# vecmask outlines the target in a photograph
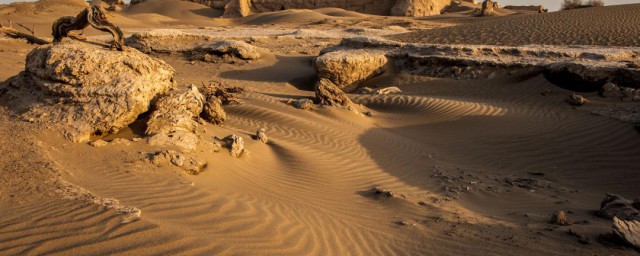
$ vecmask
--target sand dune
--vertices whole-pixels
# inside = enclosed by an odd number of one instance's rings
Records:
[[[410,33],[392,38],[407,42],[473,44],[509,45],[540,44],[563,45],[596,45],[619,46],[636,46],[640,44],[640,36],[638,28],[640,24],[640,19],[637,14],[640,10],[639,4],[584,9],[540,14],[509,16],[498,18],[493,18],[482,22],[472,23],[460,26],[420,32]]]
[[[181,21],[197,19],[217,18],[222,16],[222,12],[203,5],[186,1],[172,0],[150,0],[129,7],[124,9],[122,13],[127,15],[146,14],[154,14],[169,17]]]
[[[225,147],[218,153],[200,143],[190,155],[208,163],[203,172],[193,176],[173,164],[156,166],[148,158],[164,148],[147,143],[145,113],[132,126],[101,138],[108,141],[125,138],[126,143],[108,143],[102,147],[70,142],[52,129],[56,124],[40,123],[21,116],[0,89],[0,160],[0,255],[526,255],[636,255],[634,250],[608,241],[602,235],[611,231],[611,220],[593,217],[606,191],[632,198],[639,194],[640,134],[631,123],[589,113],[588,106],[574,108],[563,101],[570,92],[549,81],[539,72],[501,72],[481,78],[464,80],[459,77],[430,77],[401,70],[401,63],[359,86],[377,88],[396,86],[403,92],[385,95],[348,94],[354,104],[349,108],[314,105],[313,110],[300,110],[286,103],[291,99],[313,98],[317,75],[312,62],[320,50],[350,36],[379,36],[411,29],[420,31],[388,37],[409,42],[498,44],[555,43],[638,46],[634,32],[637,5],[588,9],[557,13],[479,18],[471,16],[471,6],[465,5],[444,16],[424,18],[369,16],[332,8],[312,10],[288,10],[234,19],[218,19],[219,13],[193,3],[170,0],[151,0],[131,7],[110,17],[129,34],[159,27],[170,29],[150,31],[149,36],[167,34],[168,44],[184,50],[171,52],[160,45],[148,54],[173,66],[178,90],[217,81],[245,89],[235,95],[244,104],[224,105],[228,120],[221,126],[200,121],[194,133],[202,141],[216,141],[233,133],[244,138],[247,153],[236,159]],[[190,46],[223,40],[240,40],[263,48],[260,59],[248,61],[226,56],[208,61],[193,58]],[[0,39],[0,78],[1,82],[23,70],[26,55],[35,47],[18,40]],[[141,218],[128,223],[116,209],[93,201],[111,198],[142,211]],[[601,98],[595,93],[583,93],[592,106],[638,107],[638,103]],[[565,210],[576,223],[568,227],[549,224],[550,215],[557,210]],[[71,197],[63,192],[75,185],[93,194]],[[263,126],[270,139],[266,144],[251,138]],[[41,13],[33,17],[51,20],[59,14]],[[479,54],[464,56],[469,58],[498,54],[478,49]],[[605,19],[609,28],[586,28]],[[582,244],[569,230],[584,236],[591,244]],[[584,57],[596,63],[595,53]],[[463,55],[466,49],[450,48]]]

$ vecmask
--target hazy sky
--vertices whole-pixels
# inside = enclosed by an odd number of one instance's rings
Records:
[[[550,10],[557,10],[560,6],[561,0],[498,0],[499,3],[504,6],[507,5],[537,5],[542,4]],[[622,4],[629,3],[640,3],[640,0],[604,0],[606,5]],[[18,1],[14,0],[0,0],[0,4],[4,4]],[[477,2],[481,2],[480,0]]]

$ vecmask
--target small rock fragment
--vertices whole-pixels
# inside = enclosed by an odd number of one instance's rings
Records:
[[[580,95],[574,94],[576,93],[571,93],[566,100],[566,102],[574,106],[581,106],[589,102],[587,99]]]
[[[557,225],[564,226],[568,226],[573,224],[573,221],[568,217],[564,211],[558,211],[554,213],[551,218],[551,223]]]
[[[314,108],[314,105],[312,100],[306,98],[302,98],[295,101],[291,101],[290,104],[299,109],[306,110],[310,110]]]
[[[117,138],[113,140],[109,143],[113,144],[130,145],[131,143],[131,141],[127,139],[121,138]]]
[[[387,197],[394,197],[394,192],[390,190],[384,189],[379,187],[375,187],[374,189],[374,193],[378,195],[383,195]]]
[[[403,91],[397,87],[388,87],[384,88],[378,89],[373,92],[373,94],[378,95],[384,95],[396,93],[400,93]]]
[[[552,91],[548,89],[544,90],[541,92],[542,97],[543,96],[548,96],[552,94]]]
[[[265,128],[260,128],[256,133],[256,139],[264,143],[267,143],[268,141],[268,137],[267,137]]]
[[[109,143],[101,139],[99,139],[94,141],[89,142],[89,146],[90,145],[97,148],[97,147],[101,147],[106,145]]]
[[[222,148],[221,143],[217,141],[212,141],[214,142],[210,142],[211,148],[213,152],[219,152]]]
[[[241,157],[245,150],[244,147],[244,142],[243,138],[234,134],[232,134],[225,138],[224,140],[227,144],[229,148],[230,152],[231,155],[235,157]]]
[[[373,91],[373,89],[368,87],[363,87],[358,89],[357,94],[371,94]]]

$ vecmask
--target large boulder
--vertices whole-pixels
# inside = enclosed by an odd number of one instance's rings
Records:
[[[151,101],[158,95],[167,91],[174,86],[174,69],[163,61],[153,58],[134,49],[128,48],[123,51],[112,51],[99,46],[83,43],[72,42],[46,45],[35,48],[28,54],[24,71],[4,82],[0,87],[4,87],[8,96],[13,100],[12,106],[28,120],[36,122],[49,122],[61,127],[67,138],[73,141],[88,141],[91,135],[98,134],[113,133],[135,121],[139,115],[149,110]]]
[[[320,56],[315,59],[315,68],[320,79],[327,79],[340,89],[344,89],[350,87],[354,87],[367,80],[384,72],[386,69],[388,61],[384,51],[366,50],[351,50],[347,51],[340,51],[330,52]]]

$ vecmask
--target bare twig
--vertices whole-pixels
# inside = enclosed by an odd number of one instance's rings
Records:
[[[22,27],[28,31],[31,32],[32,35],[35,36],[35,27],[34,27],[31,29],[27,27],[26,26],[19,23],[15,23],[19,26]]]

